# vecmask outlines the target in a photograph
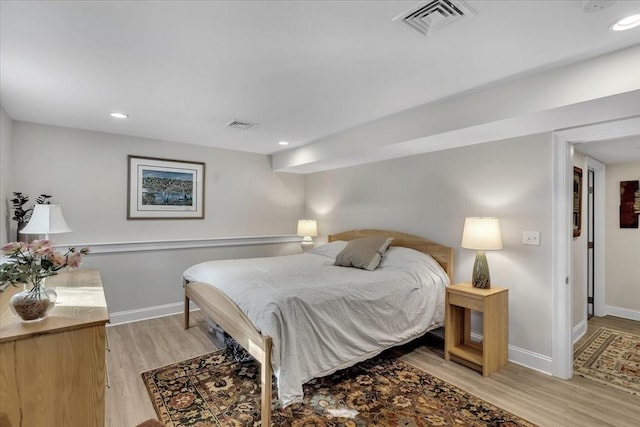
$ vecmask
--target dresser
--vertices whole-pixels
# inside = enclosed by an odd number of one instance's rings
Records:
[[[105,422],[105,326],[109,318],[99,270],[81,269],[74,271],[61,273],[46,279],[46,287],[56,289],[58,298],[55,306],[44,320],[34,323],[23,323],[11,310],[8,303],[10,297],[21,289],[10,287],[0,294],[0,425],[15,427],[59,427],[103,427]]]

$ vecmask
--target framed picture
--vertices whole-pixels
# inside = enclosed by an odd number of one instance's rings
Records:
[[[639,224],[640,204],[640,181],[636,180],[631,181],[620,181],[620,199],[619,218],[620,228],[638,228]]]
[[[128,155],[128,188],[127,219],[204,219],[204,180],[205,164],[201,162],[194,162]]]
[[[581,234],[581,226],[582,204],[582,169],[574,166],[573,179],[573,237],[579,237]]]

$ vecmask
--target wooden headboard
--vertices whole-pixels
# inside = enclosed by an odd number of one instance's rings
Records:
[[[392,231],[367,229],[369,230],[353,230],[327,236],[329,242],[340,240],[347,241],[359,238],[370,237],[393,237],[394,239],[391,246],[397,246],[410,248],[431,255],[443,268],[449,277],[451,285],[453,282],[453,270],[454,266],[453,259],[453,249],[414,235]]]

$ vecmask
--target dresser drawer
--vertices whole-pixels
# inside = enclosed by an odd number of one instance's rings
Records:
[[[472,310],[481,311],[483,310],[483,298],[473,298],[472,296],[464,295],[460,295],[454,292],[448,292],[448,298],[449,304],[470,309]]]

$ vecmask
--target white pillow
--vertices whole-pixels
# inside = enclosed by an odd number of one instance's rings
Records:
[[[377,269],[384,270],[415,271],[422,271],[426,274],[435,274],[441,278],[445,283],[449,284],[449,279],[447,274],[437,261],[429,255],[410,248],[402,247],[391,247],[386,253]]]

